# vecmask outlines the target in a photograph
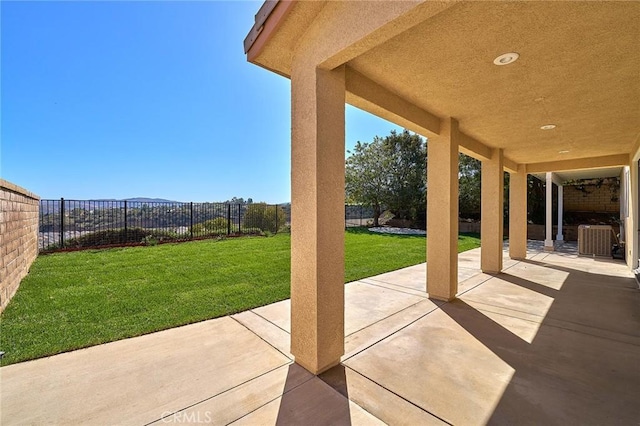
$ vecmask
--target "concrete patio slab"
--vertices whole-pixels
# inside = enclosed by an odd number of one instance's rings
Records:
[[[152,424],[158,425],[169,423],[177,424],[184,423],[203,423],[219,425],[225,425],[239,420],[269,404],[280,399],[284,395],[310,380],[316,378],[312,374],[295,364],[290,363],[277,368],[227,391],[214,396],[180,411],[172,413]]]
[[[392,425],[447,425],[444,421],[421,409],[410,401],[400,397],[379,384],[367,378],[356,371],[343,365],[339,365],[320,375],[320,378],[340,393],[366,410],[387,424]]]
[[[281,352],[290,359],[293,360],[294,356],[290,354],[290,332],[283,329],[255,313],[255,310],[250,310],[233,315],[232,318],[236,320]]]
[[[345,361],[345,365],[377,383],[383,383],[385,388],[414,403],[424,410],[452,424],[462,424],[483,423],[492,414],[492,404],[499,399],[514,373],[514,369],[476,339],[447,314],[438,309],[365,351]],[[451,399],[451,395],[456,395],[455,401]]]
[[[490,277],[461,295],[458,300],[445,304],[373,346],[343,362],[348,367],[451,424],[605,424],[609,423],[632,424],[640,418],[636,402],[640,396],[640,368],[636,365],[640,356],[639,323],[640,294],[631,275],[622,263],[560,254],[548,253],[538,258],[545,262],[526,261],[511,265],[507,272]]]
[[[457,300],[448,303],[431,301],[423,291],[427,273],[424,264],[346,284],[346,339],[342,364],[316,377],[294,363],[290,352],[289,300],[226,317],[37,360],[0,368],[1,424],[159,424],[163,423],[254,424],[552,424],[636,424],[640,418],[640,294],[635,279],[623,263],[609,260],[578,257],[570,245],[555,252],[542,252],[532,243],[527,261],[506,261],[502,274],[484,274],[477,270],[462,271]],[[461,264],[478,266],[480,250],[459,254]]]
[[[248,414],[232,424],[237,425],[267,425],[271,424],[284,425],[385,425],[382,421],[372,415],[316,377],[314,377],[284,394],[275,400]]]
[[[291,303],[290,299],[285,300],[251,310],[256,314],[288,333],[290,333],[290,317]]]
[[[228,317],[212,320],[50,357],[0,368],[2,424],[145,424],[230,389],[276,368],[289,363],[289,359],[237,322]]]
[[[345,338],[345,354],[341,360],[345,360],[380,341],[391,334],[400,330],[426,315],[436,309],[443,303],[439,301],[437,302],[427,299],[423,300],[411,306],[396,312],[390,312],[390,315],[383,319],[373,323],[357,332],[350,335]]]

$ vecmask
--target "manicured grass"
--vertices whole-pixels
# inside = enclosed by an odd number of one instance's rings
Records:
[[[39,257],[21,284],[20,289],[0,317],[0,350],[6,352],[2,365],[23,361],[230,314],[285,299],[290,296],[290,234],[279,234],[268,238],[261,237],[198,241],[188,243],[52,254]],[[423,262],[425,258],[425,237],[374,234],[362,229],[353,229],[346,232],[345,282],[351,281]],[[460,251],[480,246],[477,236],[460,236]]]

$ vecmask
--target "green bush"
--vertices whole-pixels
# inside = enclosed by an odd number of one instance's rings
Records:
[[[218,217],[213,219],[202,222],[198,224],[194,225],[192,230],[195,237],[208,236],[227,234],[228,230],[228,222],[226,218]]]
[[[121,229],[100,231],[86,234],[82,236],[65,241],[64,248],[77,248],[127,244],[136,243],[155,244],[166,241],[176,241],[184,238],[174,232],[136,228],[131,229]]]
[[[284,211],[281,206],[269,205],[265,203],[255,203],[248,205],[243,221],[243,230],[246,228],[257,228],[263,231],[268,231],[274,233],[278,232],[285,224],[286,220]]]

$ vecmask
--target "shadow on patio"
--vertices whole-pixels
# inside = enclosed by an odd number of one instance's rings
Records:
[[[624,263],[581,258],[569,253],[544,253],[532,247],[528,261],[506,261],[504,272],[493,277],[477,271],[479,249],[460,254],[460,298],[451,303],[433,302],[424,294],[425,264],[346,284],[346,353],[340,365],[316,377],[293,363],[289,350],[289,301],[285,301],[227,317],[2,368],[2,424],[44,423],[123,424],[179,423],[248,424],[505,424],[633,424],[640,420],[640,291]]]

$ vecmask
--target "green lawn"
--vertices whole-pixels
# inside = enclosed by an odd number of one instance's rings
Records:
[[[290,294],[290,234],[279,234],[273,237],[235,238],[141,247],[61,253],[38,257],[16,295],[0,317],[0,349],[6,353],[1,365],[32,359],[234,313],[288,298]],[[374,234],[362,229],[353,229],[346,232],[346,282],[423,262],[425,258],[425,237]],[[460,236],[459,252],[480,246],[478,236]]]

